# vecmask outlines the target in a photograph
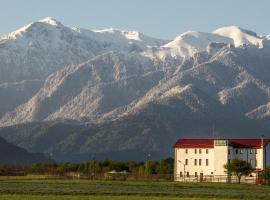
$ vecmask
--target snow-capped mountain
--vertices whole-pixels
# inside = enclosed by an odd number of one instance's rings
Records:
[[[229,38],[231,38],[232,39],[235,46],[238,47],[244,45],[244,44],[249,45],[254,45],[259,47],[263,47],[263,39],[264,41],[265,37],[258,36],[255,32],[248,30],[235,26],[231,26],[227,27],[223,27],[213,31],[214,34]]]
[[[33,23],[0,38],[0,94],[3,102],[0,107],[0,126],[5,127],[19,124],[23,125],[6,128],[0,134],[7,139],[32,151],[62,154],[66,156],[72,153],[89,155],[94,149],[98,155],[114,150],[118,152],[125,150],[134,151],[141,150],[159,152],[182,134],[197,134],[202,131],[208,132],[212,130],[213,122],[218,124],[216,128],[233,135],[234,131],[241,133],[252,130],[258,135],[263,125],[266,130],[270,129],[265,123],[270,119],[270,45],[269,36],[259,36],[255,32],[234,26],[220,28],[210,33],[191,31],[181,34],[171,41],[156,39],[134,31],[124,31],[115,29],[93,30],[67,27],[50,17]],[[63,121],[68,124],[57,124]]]
[[[76,28],[68,28],[58,21],[52,18],[47,18],[42,20],[32,23],[9,34],[5,35],[0,38],[0,83],[36,79],[44,79],[51,73],[63,68],[68,65],[81,63],[88,60],[97,55],[111,51],[123,51],[127,52],[140,51],[144,50],[148,46],[152,46],[164,44],[165,40],[154,39],[137,32],[127,31],[122,31],[111,29],[98,31],[94,31]]]

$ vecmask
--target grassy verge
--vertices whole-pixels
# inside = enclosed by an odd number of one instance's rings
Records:
[[[270,199],[270,186],[242,185],[235,184],[195,183],[162,182],[136,181],[100,181],[78,180],[57,180],[45,179],[41,177],[0,177],[0,199],[22,199],[20,200],[45,199],[91,199],[95,200],[108,199],[112,200],[131,199],[146,200],[150,199],[157,200],[192,199],[196,200],[203,199],[265,199]]]
[[[64,195],[60,196],[50,195],[0,195],[0,199],[3,200],[109,200],[107,199],[114,200],[162,200],[180,200],[178,199],[185,200],[201,200],[201,198],[188,198],[170,197],[163,197],[149,196],[143,197],[145,196],[82,196],[76,195],[78,196],[70,195]],[[216,198],[212,198],[208,200],[225,200],[227,199]]]

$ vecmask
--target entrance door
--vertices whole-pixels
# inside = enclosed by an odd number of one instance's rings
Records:
[[[200,173],[200,182],[203,182],[203,173]]]

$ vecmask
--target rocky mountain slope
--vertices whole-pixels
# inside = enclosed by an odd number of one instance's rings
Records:
[[[28,152],[24,149],[16,146],[16,145],[9,143],[1,137],[0,138],[0,164],[17,165],[29,165],[34,163],[49,162],[53,162],[52,160],[44,156],[43,154],[39,153],[30,153]]]
[[[16,144],[34,152],[46,152],[61,160],[79,160],[89,158],[90,153],[102,157],[143,159],[145,154],[151,153],[157,158],[170,155],[172,143],[180,136],[199,137],[220,136],[248,137],[257,137],[268,132],[269,127],[270,77],[270,44],[269,37],[259,36],[255,32],[234,26],[221,28],[209,33],[190,31],[183,33],[171,41],[155,39],[136,32],[108,29],[97,31],[66,27],[56,20],[48,18],[29,25],[2,38],[0,42],[0,55],[8,54],[10,58],[0,63],[1,74],[5,74],[0,80],[0,93],[4,98],[4,106],[0,107],[0,127],[0,135]],[[13,44],[18,50],[14,64],[14,54],[8,52]],[[28,56],[29,49],[35,53]],[[11,96],[4,97],[8,90]],[[10,102],[15,96],[21,97]],[[23,62],[21,58],[28,58]]]

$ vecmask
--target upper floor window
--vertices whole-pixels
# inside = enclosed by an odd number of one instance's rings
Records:
[[[201,148],[200,150],[199,148],[199,154],[203,153],[202,152]]]
[[[250,159],[250,164],[253,165],[253,161],[254,160]]]
[[[194,159],[194,164],[196,167],[197,163],[197,159]]]
[[[238,149],[235,149],[235,153],[238,154]]]
[[[253,154],[253,149],[250,149],[250,154]]]
[[[243,154],[243,149],[240,149],[240,154]]]
[[[197,172],[195,172],[195,177],[197,177]]]
[[[255,159],[255,167],[257,167],[257,159]]]
[[[201,159],[199,159],[199,164],[201,167],[202,162],[201,164]]]
[[[206,166],[210,165],[209,164],[209,160],[207,158],[206,160]]]
[[[185,149],[185,153],[188,154],[188,149]]]
[[[228,149],[228,153],[230,156],[230,149]]]
[[[257,149],[255,149],[255,154],[257,154]]]
[[[188,159],[185,159],[185,165],[188,165]]]
[[[209,152],[208,148],[207,150],[206,148],[206,154],[210,153]]]
[[[194,153],[197,154],[197,149],[194,149]]]

